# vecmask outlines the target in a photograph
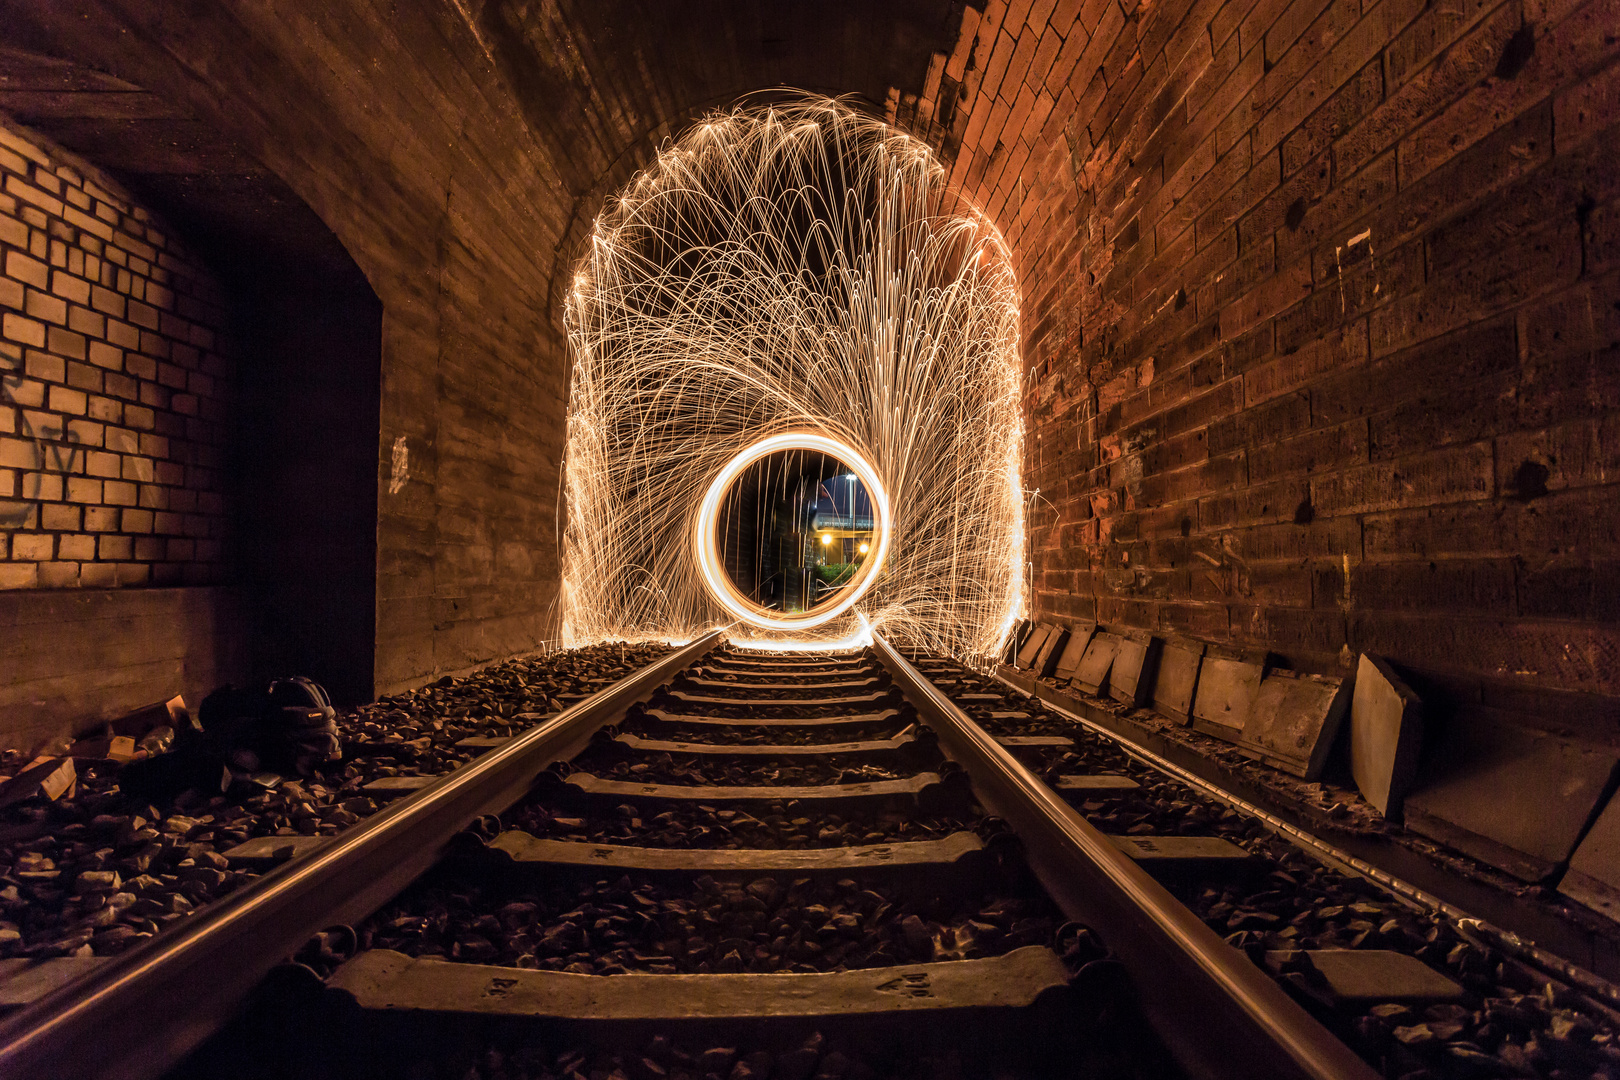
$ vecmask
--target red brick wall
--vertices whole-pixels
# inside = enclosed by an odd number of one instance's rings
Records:
[[[1612,0],[1484,0],[1442,5],[1413,0],[994,1],[969,12],[955,54],[938,57],[923,96],[891,96],[891,110],[954,154],[953,176],[999,220],[1018,256],[1023,287],[1029,460],[1035,613],[1043,617],[1080,617],[1267,648],[1298,668],[1343,671],[1361,649],[1393,657],[1436,699],[1615,737],[1613,697],[1620,692],[1620,491],[1620,130],[1620,4]]]
[[[223,302],[217,287],[187,253],[113,182],[46,146],[42,140],[0,118],[0,589],[22,589],[218,583],[222,578],[225,509],[218,482],[224,454],[224,400],[230,366],[217,349]]]

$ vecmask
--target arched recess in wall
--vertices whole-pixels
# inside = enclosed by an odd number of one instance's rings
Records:
[[[232,350],[225,459],[218,470],[228,513],[223,599],[187,631],[179,663],[190,694],[206,691],[211,680],[297,672],[321,680],[340,701],[363,701],[372,697],[376,623],[377,490],[382,309],[368,281],[331,231],[284,182],[218,132],[159,95],[100,70],[49,53],[42,42],[35,52],[12,46],[0,54],[0,112],[116,179],[141,204],[161,217],[222,285],[228,301]],[[151,692],[119,684],[96,699],[57,702],[69,721],[93,718],[132,703],[118,696]],[[211,649],[223,657],[205,678],[199,656]],[[62,636],[72,650],[72,626]]]
[[[992,222],[945,184],[943,171],[928,145],[830,98],[806,96],[711,115],[680,137],[603,208],[576,271],[566,306],[574,368],[570,396],[564,583],[566,630],[577,641],[611,636],[686,635],[735,620],[770,640],[826,644],[856,639],[864,626],[959,654],[993,653],[1022,602],[1023,543],[1017,289],[1006,248]],[[847,583],[851,603],[830,605],[823,619],[785,585],[754,606],[732,602],[712,549],[714,488],[764,440],[788,436],[794,453],[814,444],[864,479],[879,526],[870,559]],[[856,514],[853,497],[841,513],[850,533]]]

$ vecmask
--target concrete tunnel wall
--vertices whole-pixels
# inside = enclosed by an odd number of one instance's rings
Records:
[[[1441,7],[1418,0],[1141,0],[721,6],[676,14],[664,5],[494,2],[381,10],[362,4],[231,6],[175,18],[116,0],[48,4],[3,4],[21,48],[79,63],[164,96],[283,180],[342,242],[382,304],[372,691],[383,693],[542,646],[556,622],[555,516],[567,364],[559,292],[596,207],[693,114],[778,85],[857,95],[936,147],[965,191],[995,218],[1013,248],[1023,283],[1033,562],[1033,615],[1081,618],[1254,650],[1297,670],[1346,673],[1362,650],[1389,657],[1430,703],[1437,761],[1466,746],[1520,746],[1522,798],[1581,821],[1605,792],[1615,757],[1620,633],[1615,616],[1616,341],[1620,341],[1615,231],[1616,7],[1613,0],[1494,0]],[[409,480],[390,493],[392,447],[405,438]],[[1492,822],[1457,812],[1463,832],[1489,834]]]

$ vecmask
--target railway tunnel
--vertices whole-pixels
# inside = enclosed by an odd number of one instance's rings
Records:
[[[556,718],[609,730],[611,747],[536,735],[554,779],[593,774],[538,810],[485,799],[432,845],[484,818],[555,843],[621,844],[666,814],[658,847],[845,848],[991,834],[1010,822],[1042,899],[1001,925],[998,893],[962,919],[872,886],[873,900],[793,891],[780,864],[746,903],[717,872],[727,918],[828,906],[895,927],[893,949],[800,935],[757,967],[744,948],[669,959],[682,978],[812,968],[829,978],[925,956],[979,962],[969,937],[1036,943],[1039,919],[1092,927],[1143,1006],[1076,1020],[1076,1029],[1133,1031],[1151,1068],[1286,1075],[1611,1075],[1620,981],[1616,511],[1620,14],[1610,0],[897,0],[888,4],[528,2],[151,7],[114,0],[0,0],[0,965],[0,1033],[24,1062],[74,996],[5,998],[5,978],[43,965],[149,955],[299,864],[296,843],[249,863],[223,854],[249,840],[405,830],[426,776],[456,776]],[[330,772],[225,767],[138,799],[132,765],[158,760],[214,690],[297,675],[330,692],[343,747]],[[760,827],[625,797],[627,832],[611,810],[634,753],[667,756],[658,783],[734,786],[754,775],[691,750],[709,739],[782,750],[772,782],[800,789],[970,775],[976,801],[814,816],[733,807]],[[1156,1006],[1147,976],[1184,913],[1228,951],[1197,970],[1266,981],[1228,1026],[1266,1051],[1249,1059]],[[433,919],[424,865],[338,917],[286,917],[320,945],[241,947],[244,1001],[278,958],[381,955],[413,919]],[[721,1062],[701,1054],[748,1041],[680,1034],[657,1068],[734,1075],[892,1066],[852,1044],[809,1051],[804,1023]],[[1085,822],[1111,836],[1222,836],[1267,865],[1271,891],[1087,849]],[[1414,956],[1457,991],[1348,1004],[1328,993],[1330,956],[1360,950]],[[1066,843],[1092,853],[1115,885],[1141,870],[1170,896],[1139,943],[1071,885]],[[823,680],[857,724],[836,735],[806,706],[760,704]],[[1028,778],[1080,821],[1046,834],[1010,776]],[[573,948],[551,970],[640,967]],[[757,726],[722,738],[692,719],[703,710]],[[768,258],[746,210],[776,208]],[[169,1069],[204,1036],[195,1033],[149,1056]],[[1100,793],[1116,774],[1160,801]],[[346,952],[338,923],[384,945]],[[1321,918],[1269,896],[1299,887]],[[844,746],[813,767],[785,750]],[[1091,957],[1070,931],[1052,955]],[[1320,884],[1321,859],[1356,886]]]

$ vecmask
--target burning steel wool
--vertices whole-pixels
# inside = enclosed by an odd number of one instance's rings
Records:
[[[1007,251],[995,226],[946,184],[943,169],[925,144],[828,98],[807,98],[713,115],[664,150],[600,215],[568,298],[566,317],[574,363],[568,418],[564,551],[565,639],[574,645],[610,638],[687,638],[715,625],[738,624],[759,644],[854,646],[874,627],[894,639],[970,657],[996,651],[1023,602],[1024,527],[1022,519],[1017,290]],[[732,581],[718,546],[730,485],[771,452],[821,454],[862,487],[862,533],[856,534],[851,501],[837,543],[860,549],[820,602],[765,599]],[[834,550],[834,530],[814,535],[806,551]]]

